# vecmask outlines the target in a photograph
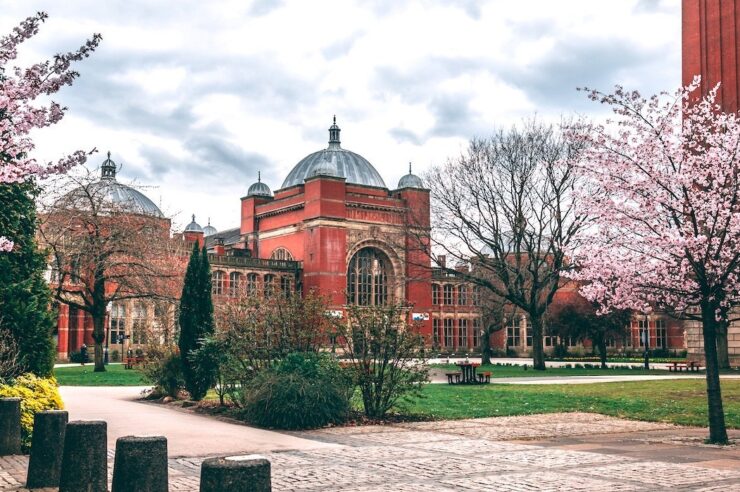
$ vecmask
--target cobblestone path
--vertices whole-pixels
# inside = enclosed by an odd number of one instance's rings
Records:
[[[392,491],[402,492],[463,490],[530,491],[740,491],[740,446],[721,447],[701,445],[704,430],[617,419],[593,414],[571,413],[392,425],[336,428],[294,433],[303,438],[339,444],[344,447],[266,453],[272,463],[273,491]],[[170,490],[197,490],[201,458],[171,458],[170,463]],[[0,457],[0,491],[21,490],[27,464],[27,457]],[[740,433],[734,431],[733,438],[740,439]]]

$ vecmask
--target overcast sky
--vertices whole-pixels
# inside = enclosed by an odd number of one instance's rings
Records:
[[[89,165],[98,166],[107,150],[123,165],[120,180],[134,183],[182,228],[193,212],[202,226],[210,219],[218,230],[238,226],[240,200],[261,169],[263,180],[275,191],[293,166],[307,154],[326,147],[332,115],[336,114],[344,147],[365,156],[393,189],[411,161],[416,173],[459,153],[471,137],[489,135],[493,129],[536,114],[545,121],[575,112],[598,117],[603,110],[574,89],[585,86],[608,90],[617,83],[649,93],[680,85],[680,2],[676,0],[365,0],[240,0],[236,1],[74,0],[54,1],[0,0],[0,33],[40,9],[51,14],[40,34],[21,48],[20,65],[75,48],[95,31],[104,35],[100,49],[77,67],[82,77],[54,98],[70,108],[61,124],[36,132],[37,157],[46,160],[77,149],[99,148]]]

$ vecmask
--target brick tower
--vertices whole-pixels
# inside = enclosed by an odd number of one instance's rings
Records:
[[[684,86],[690,83],[695,75],[701,75],[700,95],[704,95],[721,81],[717,100],[725,112],[737,112],[740,108],[740,56],[738,47],[740,43],[740,0],[683,0],[682,9],[682,82]]]

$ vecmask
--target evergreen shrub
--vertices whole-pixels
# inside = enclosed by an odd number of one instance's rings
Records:
[[[331,424],[338,424],[346,421],[350,408],[350,399],[353,389],[351,378],[331,357],[322,354],[308,353],[294,353],[289,355],[272,369],[261,371],[243,388],[245,405],[240,415],[246,420],[263,427],[294,430],[316,428]]]

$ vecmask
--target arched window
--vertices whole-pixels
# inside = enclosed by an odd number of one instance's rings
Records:
[[[268,274],[264,276],[264,295],[267,299],[273,295],[274,291],[275,275]]]
[[[449,284],[445,284],[443,287],[443,304],[448,305],[452,305],[453,303],[453,286]]]
[[[393,272],[390,261],[384,253],[377,249],[368,247],[360,250],[353,256],[349,263],[347,275],[347,300],[348,304],[365,305],[382,305],[387,303],[389,278]]]
[[[244,277],[241,273],[237,272],[231,272],[229,276],[229,295],[232,297],[238,297],[244,293]]]
[[[226,278],[224,272],[220,271],[214,271],[212,274],[212,294],[217,295],[222,295],[225,290],[225,286]]]
[[[253,296],[257,293],[257,289],[258,275],[254,273],[247,274],[247,295]]]
[[[468,304],[468,289],[467,285],[459,285],[458,288],[458,305],[464,306]]]
[[[438,284],[433,284],[432,287],[432,304],[434,305],[438,305],[440,301],[440,288]]]
[[[294,259],[291,253],[285,248],[279,247],[273,251],[271,255],[271,259],[278,260],[288,260],[293,261]]]

